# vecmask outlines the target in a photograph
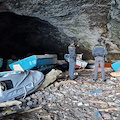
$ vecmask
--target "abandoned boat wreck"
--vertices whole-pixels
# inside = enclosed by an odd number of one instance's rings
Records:
[[[3,102],[16,99],[23,97],[25,97],[25,96],[30,94],[36,90],[43,82],[44,80],[44,76],[42,72],[35,70],[26,70],[26,71],[16,74],[7,75],[7,76],[0,77],[0,102]]]
[[[30,94],[36,90],[43,83],[44,79],[44,74],[40,71],[47,71],[52,69],[57,63],[57,55],[54,55],[46,54],[44,55],[33,55],[29,57],[22,59],[9,65],[12,71],[10,71],[0,72],[0,76],[3,76],[0,79],[1,88],[0,89],[0,102],[3,102],[20,98]]]
[[[43,55],[33,55],[29,57],[22,59],[9,65],[11,70],[16,71],[22,71],[31,69],[38,70],[42,72],[48,71],[55,67],[56,66],[58,62],[57,59],[57,55],[55,54],[47,54]]]

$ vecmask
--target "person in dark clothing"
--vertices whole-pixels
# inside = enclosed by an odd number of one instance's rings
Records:
[[[69,65],[69,74],[70,80],[74,80],[74,74],[76,63],[76,55],[77,57],[76,52],[76,48],[74,44],[74,40],[70,40],[70,45],[68,46],[69,56],[70,54]]]
[[[101,67],[102,78],[102,81],[105,82],[106,81],[104,67],[104,61],[105,63],[104,59],[107,55],[108,54],[107,50],[105,46],[101,44],[102,40],[103,39],[98,38],[100,39],[97,40],[98,44],[94,46],[92,53],[92,54],[95,58],[95,64],[94,77],[93,81],[96,82],[98,73],[99,63]]]

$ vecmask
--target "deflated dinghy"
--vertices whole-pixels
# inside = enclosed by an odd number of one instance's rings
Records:
[[[12,74],[7,76],[0,77],[0,102],[3,102],[16,99],[23,97],[24,97],[29,94],[30,94],[36,90],[43,82],[44,80],[44,76],[42,72],[35,70],[27,70],[21,73],[16,74]]]

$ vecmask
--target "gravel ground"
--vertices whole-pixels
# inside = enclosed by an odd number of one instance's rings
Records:
[[[92,82],[93,76],[93,70],[89,69],[82,70],[78,69],[75,73],[77,78],[73,81],[68,79],[68,71],[64,72],[61,77],[60,75],[58,78],[55,82],[44,89],[42,90],[38,90],[34,93],[24,99],[19,99],[23,103],[19,106],[14,106],[0,109],[1,113],[6,113],[6,116],[5,116],[0,119],[5,120],[104,120],[102,119],[109,120],[120,120],[119,105],[120,107],[120,85],[119,80],[110,76],[110,71],[111,73],[112,69],[106,69],[106,76],[107,80],[106,82],[102,82],[101,75],[101,73],[98,74],[98,78],[97,82]],[[15,111],[16,113],[10,114]],[[118,110],[114,109],[117,108]],[[107,110],[104,109],[109,109]]]

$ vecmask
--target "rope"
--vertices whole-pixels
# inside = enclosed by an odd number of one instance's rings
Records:
[[[25,85],[24,88],[25,93],[23,98],[24,100],[27,94],[27,91]]]

